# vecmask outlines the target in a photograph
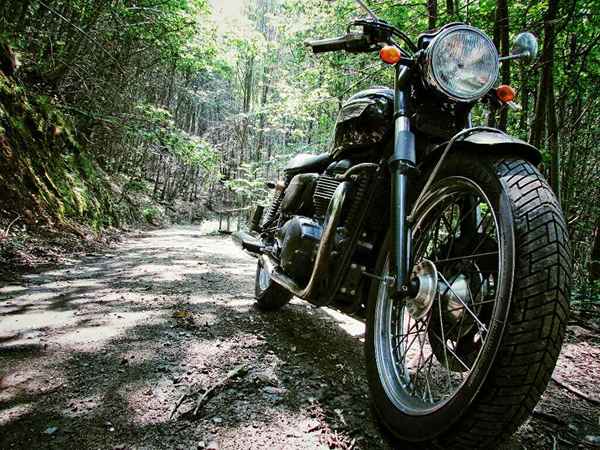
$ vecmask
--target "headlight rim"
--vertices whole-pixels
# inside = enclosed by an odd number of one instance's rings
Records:
[[[472,103],[481,98],[492,89],[499,77],[500,56],[491,38],[483,31],[473,26],[462,23],[442,28],[439,32],[431,41],[424,52],[426,70],[424,71],[426,83],[431,87],[451,100],[462,103]],[[494,69],[495,76],[488,84],[485,90],[479,90],[483,93],[465,97],[461,97],[450,91],[437,79],[433,63],[433,51],[437,43],[441,42],[446,35],[458,31],[466,31],[475,33],[483,38],[488,45],[494,58],[495,71]]]

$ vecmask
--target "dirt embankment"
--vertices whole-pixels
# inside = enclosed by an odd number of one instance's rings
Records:
[[[325,309],[318,309],[297,300],[277,313],[263,314],[253,307],[254,260],[236,249],[227,238],[200,235],[197,228],[178,227],[137,236],[108,254],[83,257],[50,271],[25,276],[22,282],[0,287],[0,448],[186,448],[258,449],[393,448],[393,444],[380,430],[369,410],[362,350],[362,324]],[[590,445],[585,436],[600,434],[598,407],[552,382],[532,418],[504,448],[573,448]],[[600,338],[591,330],[572,326],[555,374],[584,393],[600,396]]]

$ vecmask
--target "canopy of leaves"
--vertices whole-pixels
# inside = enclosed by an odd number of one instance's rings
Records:
[[[155,199],[164,202],[183,200],[199,205],[234,207],[265,199],[264,181],[277,177],[288,158],[299,151],[320,152],[328,149],[338,109],[347,96],[371,85],[392,85],[392,72],[374,55],[329,54],[314,56],[304,47],[304,39],[336,36],[345,32],[349,20],[363,14],[353,0],[238,0],[226,3],[203,0],[0,0],[0,30],[16,49],[21,63],[16,76],[61,108],[75,123],[78,139],[108,173],[148,183]],[[600,234],[599,210],[600,184],[595,168],[600,167],[599,130],[600,102],[595,92],[600,80],[600,4],[598,0],[540,0],[507,2],[454,0],[445,1],[369,0],[369,5],[381,17],[399,27],[413,38],[430,27],[454,21],[467,22],[487,32],[505,54],[503,28],[512,36],[527,29],[538,36],[544,56],[531,65],[510,64],[503,74],[517,90],[523,113],[490,115],[485,108],[475,108],[475,123],[497,122],[519,138],[536,140],[544,154],[544,170],[560,180],[562,204],[569,222],[579,277],[584,277],[590,261],[593,236]],[[219,11],[236,11],[226,17]]]

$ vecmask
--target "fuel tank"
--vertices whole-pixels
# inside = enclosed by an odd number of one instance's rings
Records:
[[[394,90],[383,87],[375,87],[357,93],[346,101],[340,110],[336,123],[334,142],[330,155],[333,160],[344,158],[360,158],[379,157],[383,156],[383,143],[392,137],[394,129],[393,121],[394,99]]]

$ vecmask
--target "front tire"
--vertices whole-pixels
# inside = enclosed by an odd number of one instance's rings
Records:
[[[429,262],[418,268],[436,267],[437,293],[415,306],[408,300],[393,300],[382,282],[373,282],[369,293],[366,344],[366,364],[373,406],[383,424],[399,439],[444,448],[477,448],[497,445],[510,436],[532,411],[549,381],[561,347],[567,318],[571,260],[565,223],[558,202],[546,182],[532,164],[519,159],[494,159],[456,153],[445,163],[416,215],[413,245],[415,256]],[[463,196],[478,197],[476,212],[489,214],[496,230],[487,234],[482,219],[470,227],[465,225],[469,220],[455,218],[464,202]],[[377,262],[376,273],[385,274],[389,266],[389,236]],[[446,231],[435,230],[435,218],[447,224]],[[408,345],[411,338],[421,348],[412,350]]]

